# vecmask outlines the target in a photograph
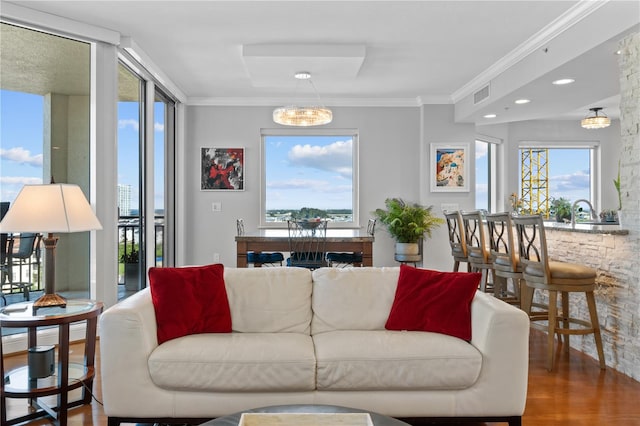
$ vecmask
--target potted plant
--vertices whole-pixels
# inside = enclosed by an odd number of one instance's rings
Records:
[[[570,200],[563,197],[557,198],[552,198],[551,203],[551,209],[550,213],[554,216],[557,222],[564,222],[566,218],[567,220],[571,220],[571,213],[572,206]]]
[[[426,207],[416,203],[410,203],[398,198],[387,198],[385,202],[386,209],[376,209],[374,215],[387,230],[392,237],[396,240],[396,254],[419,254],[419,249],[418,244],[419,240],[425,236],[431,237],[432,230],[445,223],[444,219],[435,216],[432,212],[432,206]]]
[[[610,209],[606,209],[601,211],[599,216],[602,222],[617,222],[617,211],[615,210]]]
[[[139,251],[134,248],[131,251],[123,253],[120,258],[120,262],[124,264],[124,273],[125,289],[129,291],[135,291],[139,290],[139,279],[138,275],[139,269]]]

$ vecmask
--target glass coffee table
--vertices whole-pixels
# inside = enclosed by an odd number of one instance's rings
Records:
[[[287,405],[271,406],[252,409],[222,417],[217,418],[202,424],[199,426],[238,426],[243,413],[306,413],[323,413],[368,413],[374,426],[410,426],[409,424],[401,421],[394,418],[363,410],[345,407],[329,405],[306,405]]]

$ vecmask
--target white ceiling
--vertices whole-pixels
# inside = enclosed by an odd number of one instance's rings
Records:
[[[455,103],[457,120],[485,124],[484,113],[495,112],[499,116],[491,122],[554,118],[581,118],[592,106],[603,106],[608,116],[617,116],[618,88],[617,41],[625,34],[640,27],[640,5],[638,1],[309,1],[218,1],[212,0],[190,1],[29,1],[7,2],[115,31],[130,39],[192,104],[237,105],[278,105],[314,95],[308,86],[296,84],[292,74],[297,71],[310,71],[323,102],[328,105],[416,105],[434,103]],[[477,105],[470,103],[473,93],[489,83],[491,97]],[[575,77],[576,84],[559,88],[549,83],[559,77]],[[532,99],[530,104],[515,106],[512,101],[521,97]]]

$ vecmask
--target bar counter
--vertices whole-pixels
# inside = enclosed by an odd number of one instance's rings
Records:
[[[544,221],[545,229],[548,229],[566,232],[572,232],[594,234],[625,235],[629,235],[629,230],[622,227],[618,224],[596,223],[578,223],[572,226],[570,223],[563,223],[552,221]]]

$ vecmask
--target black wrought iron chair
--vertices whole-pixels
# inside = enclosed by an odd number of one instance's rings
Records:
[[[363,264],[363,252],[327,252],[327,260],[328,266],[333,267],[338,267],[357,266],[361,267]],[[367,234],[372,237],[374,237],[376,221],[376,219],[369,219],[367,227]]]
[[[37,284],[38,288],[40,287],[41,277],[40,264],[41,266],[41,247],[40,249],[41,234],[33,233],[22,233],[15,236],[5,236],[6,240],[2,242],[4,255],[4,259],[2,265],[2,280],[0,283],[2,290],[2,298],[6,305],[6,295],[21,292],[24,294],[25,300],[29,300],[29,293],[33,284],[32,280],[33,276],[33,268],[36,268]],[[13,274],[13,268],[18,268],[18,280],[14,281]],[[28,273],[27,278],[23,280],[24,275],[23,270],[24,267],[28,268]],[[18,245],[17,250],[15,248],[16,240]]]
[[[326,251],[325,253],[327,220],[288,220],[288,227],[290,256],[287,260],[287,266],[302,267],[310,269],[315,269],[326,266]]]
[[[284,259],[284,255],[279,252],[247,252],[247,264],[251,264],[255,267],[270,266],[282,266]],[[243,219],[237,219],[237,235],[241,236],[245,234],[244,225]]]

